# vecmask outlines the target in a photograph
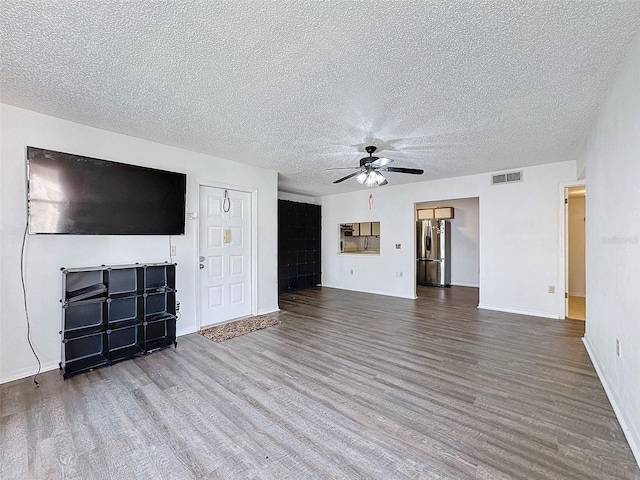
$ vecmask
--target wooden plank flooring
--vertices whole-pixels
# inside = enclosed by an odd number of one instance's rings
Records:
[[[537,479],[640,479],[640,473],[582,343],[584,322],[549,320],[476,309],[478,289],[459,287],[444,289],[420,287],[417,301],[323,288],[281,295],[281,324],[218,344],[195,334],[180,337],[178,349],[171,349],[64,380],[58,371],[42,374],[39,389],[27,378],[0,386],[0,447],[2,479],[299,479],[306,478],[329,479],[485,479],[508,478]]]

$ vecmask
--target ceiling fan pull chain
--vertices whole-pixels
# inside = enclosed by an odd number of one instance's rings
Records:
[[[229,196],[228,191],[229,190],[225,189],[224,194],[223,205],[222,205],[224,213],[228,213],[230,210],[231,205]]]
[[[371,194],[370,193],[368,203],[370,211],[372,209],[373,203],[373,194]]]

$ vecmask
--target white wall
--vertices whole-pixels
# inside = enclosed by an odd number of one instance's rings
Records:
[[[450,254],[451,262],[451,285],[478,287],[479,283],[479,198],[466,198],[464,199],[452,199],[435,202],[423,202],[416,204],[416,208],[431,208],[441,206],[454,208],[454,218],[450,220],[451,228],[451,250]]]
[[[568,281],[568,293],[572,296],[584,297],[586,292],[585,263],[585,238],[586,234],[585,229],[585,196],[579,196],[575,197],[569,196],[568,201]]]
[[[585,152],[587,184],[586,211],[587,313],[585,343],[637,460],[640,465],[640,217],[640,34],[635,38],[626,62],[602,107]],[[621,357],[616,356],[615,339],[622,341]]]
[[[491,173],[372,189],[364,188],[355,192],[322,197],[323,219],[323,285],[333,287],[411,298],[415,297],[415,203],[450,198],[479,197],[480,247],[480,307],[554,318],[564,318],[564,277],[561,265],[560,215],[563,203],[560,184],[575,180],[576,166],[574,161],[524,168],[524,181],[510,184],[490,186]],[[380,221],[380,256],[338,255],[338,223],[355,221]],[[548,285],[556,286],[556,294],[548,294]],[[369,194],[373,194],[373,206],[369,209]],[[401,249],[394,249],[397,243],[401,243]],[[396,272],[402,272],[402,277],[397,277]]]
[[[2,133],[0,147],[0,233],[1,237],[0,260],[0,382],[34,374],[37,366],[26,340],[26,325],[20,280],[20,259],[21,245],[26,219],[26,146],[33,146],[110,160],[182,172],[188,174],[187,211],[198,211],[197,181],[211,182],[224,186],[236,186],[257,191],[258,238],[257,273],[257,314],[277,310],[277,229],[273,228],[277,221],[277,173],[140,139],[93,128],[6,105],[0,104],[0,129]],[[26,283],[33,343],[46,369],[56,367],[60,360],[61,292],[61,267],[77,267],[107,264],[120,264],[169,261],[169,236],[91,236],[31,235],[27,237],[26,260]],[[185,236],[171,236],[171,241],[177,248],[177,296],[181,303],[182,318],[178,323],[178,335],[196,331],[196,293],[197,255],[196,220],[187,220]]]

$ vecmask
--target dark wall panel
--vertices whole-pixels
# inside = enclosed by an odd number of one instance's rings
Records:
[[[321,281],[321,207],[317,205],[282,200],[278,200],[278,270],[279,292],[293,291],[319,285]]]

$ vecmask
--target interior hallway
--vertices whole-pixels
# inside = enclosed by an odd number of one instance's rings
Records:
[[[569,295],[568,300],[568,313],[567,318],[576,320],[586,321],[586,297],[574,296]]]

